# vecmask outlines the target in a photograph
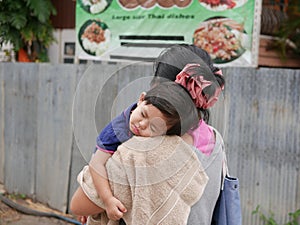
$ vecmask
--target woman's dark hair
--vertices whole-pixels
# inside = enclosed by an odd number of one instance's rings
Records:
[[[177,74],[188,64],[194,63],[199,64],[206,69],[212,72],[208,74],[214,76],[207,80],[210,80],[220,87],[224,87],[225,83],[224,77],[219,74],[220,69],[214,66],[210,56],[206,51],[194,45],[184,44],[177,44],[179,45],[174,45],[164,50],[159,56],[154,64],[154,77],[151,82],[151,86],[154,86],[158,83],[168,80],[175,81]],[[198,108],[199,112],[199,116],[207,122],[209,121],[209,113],[208,109]],[[205,91],[205,89],[202,90]]]
[[[184,87],[174,82],[164,82],[155,86],[147,92],[144,99],[146,102],[146,104],[151,104],[161,111],[163,115],[167,118],[167,125],[170,126],[166,134],[169,135],[178,135],[180,136],[186,133],[190,128],[196,128],[198,121],[198,115],[197,110],[193,102],[191,97]]]

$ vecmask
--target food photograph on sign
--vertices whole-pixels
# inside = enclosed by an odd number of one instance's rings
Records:
[[[101,13],[109,7],[110,3],[111,5],[112,0],[79,0],[80,6],[87,12],[91,14],[97,14]]]
[[[144,61],[148,62],[154,61],[167,46],[184,43],[193,44],[207,51],[218,66],[256,66],[258,61],[259,33],[259,23],[260,15],[259,0],[114,0],[77,0],[76,5],[76,42],[75,51],[76,59],[107,61]]]
[[[250,43],[249,42],[247,33],[244,30],[243,24],[238,23],[232,19],[226,18],[212,18],[201,23],[199,27],[194,31],[193,38],[193,44],[207,51],[210,55],[215,63],[227,63],[237,59],[242,56],[245,52],[247,47]]]
[[[110,30],[109,30],[107,24],[99,20],[94,20],[90,19],[92,20],[87,20],[81,27],[78,34],[78,39],[81,46],[84,51],[88,54],[94,56],[99,56],[103,54],[109,47],[111,36]]]
[[[192,0],[118,0],[119,4],[126,9],[133,9],[139,6],[145,9],[150,9],[156,6],[158,6],[162,8],[167,8],[176,7],[183,8],[187,7],[191,4]]]
[[[223,11],[225,10],[237,8],[242,6],[248,1],[246,0],[199,0],[199,3],[207,9],[213,11]]]

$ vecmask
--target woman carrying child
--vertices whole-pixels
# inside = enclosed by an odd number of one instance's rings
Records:
[[[205,188],[203,196],[193,207],[189,217],[188,224],[210,224],[212,212],[220,190],[221,174],[221,163],[222,159],[221,154],[222,138],[211,127],[207,125],[204,119],[208,119],[209,114],[207,110],[212,106],[217,99],[221,89],[224,85],[224,80],[218,68],[214,67],[208,54],[203,50],[191,45],[179,45],[170,48],[160,56],[156,65],[156,77],[151,84],[155,85],[163,80],[158,78],[166,78],[173,81],[176,80],[188,89],[193,98],[195,104],[199,111],[199,119],[198,128],[190,131],[183,135],[183,139],[194,147],[195,152],[202,163],[210,179],[208,183],[209,188]],[[114,212],[120,211],[111,218],[116,219],[120,218],[126,210],[123,206],[121,202],[115,199],[115,203]],[[183,66],[191,62],[196,64],[187,66],[181,73],[179,73]],[[94,211],[90,206],[88,215],[98,212],[99,208]],[[117,132],[123,136],[125,135],[121,132]],[[195,89],[195,84],[199,84]]]
[[[76,214],[84,216],[100,213],[99,207],[106,211],[108,219],[105,214],[101,214],[100,220],[103,224],[107,224],[107,219],[114,220],[119,220],[122,216],[127,224],[142,224],[147,221],[152,225],[159,221],[163,223],[174,221],[186,222],[192,205],[200,198],[208,179],[196,155],[186,143],[179,137],[197,125],[198,115],[191,97],[184,87],[174,82],[164,82],[157,85],[146,93],[141,94],[139,101],[110,123],[104,130],[105,135],[101,139],[101,147],[95,153],[88,167],[79,176],[79,182],[81,186],[74,195],[71,204],[71,210]],[[106,161],[102,160],[107,157],[108,146],[121,139],[123,143],[113,155],[113,159]],[[128,140],[134,135],[145,137],[155,137],[160,136],[164,138]],[[105,163],[110,176],[109,175],[110,187],[105,172]],[[151,201],[151,197],[159,193],[159,200]],[[147,193],[151,208],[142,198],[147,198]],[[116,194],[117,198],[112,194],[110,186]],[[124,133],[128,135],[127,140],[123,139]],[[95,175],[91,180],[90,177],[94,171]],[[117,135],[122,134],[122,139]],[[139,141],[138,146],[134,141]],[[150,163],[152,157],[155,160]],[[163,136],[165,134],[172,137]],[[179,220],[177,215],[181,215]],[[148,150],[151,146],[153,149]]]

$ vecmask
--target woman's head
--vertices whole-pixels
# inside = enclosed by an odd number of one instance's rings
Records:
[[[175,45],[168,48],[163,51],[156,60],[154,67],[154,76],[168,79],[174,82],[177,74],[187,65],[185,64],[194,63],[204,64],[208,66],[213,73],[219,70],[220,68],[214,67],[213,63],[208,53],[204,50],[194,45],[182,44],[178,45]]]
[[[130,119],[130,129],[135,135],[144,136],[155,136],[163,134],[172,135],[181,135],[187,132],[191,128],[197,126],[198,118],[196,108],[188,92],[180,85],[173,82],[164,82],[151,89],[146,93],[142,93],[138,102],[138,106],[132,113]]]
[[[183,69],[176,77],[175,82],[185,87],[190,94],[194,102],[196,107],[200,109],[207,109],[213,106],[216,101],[217,101],[223,87],[218,84],[215,79],[210,70],[198,64],[187,64]]]
[[[154,77],[151,82],[151,86],[154,86],[158,84],[167,80],[175,81],[178,74],[185,68],[187,64],[199,64],[201,68],[199,68],[202,76],[207,80],[212,82],[212,86],[205,91],[209,93],[218,91],[218,87],[224,88],[225,81],[221,71],[219,68],[214,66],[210,56],[206,51],[193,45],[183,44],[172,46],[163,51],[156,61],[154,65]],[[203,108],[197,106],[199,111],[202,112],[204,118],[207,122],[209,118],[208,108]],[[202,93],[202,95],[207,95],[206,93]],[[206,90],[203,87],[202,90]],[[212,89],[215,88],[215,90]]]

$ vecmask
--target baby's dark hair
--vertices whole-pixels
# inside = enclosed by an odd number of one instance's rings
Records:
[[[165,79],[175,81],[176,77],[182,70],[187,64],[194,64],[192,63],[200,64],[204,71],[209,71],[209,73],[203,73],[204,76],[211,76],[211,78],[206,80],[214,82],[214,86],[224,87],[225,83],[224,77],[219,73],[220,69],[214,66],[210,56],[206,51],[194,45],[184,44],[177,44],[179,45],[174,45],[164,50],[159,56],[154,64],[154,77],[150,85],[154,86],[158,83],[165,81]],[[207,123],[209,119],[209,113],[208,109],[198,108],[199,114]],[[211,92],[212,90],[208,91]],[[205,91],[205,89],[202,90]]]
[[[146,101],[146,104],[151,104],[161,111],[167,120],[167,125],[170,127],[166,133],[168,135],[182,135],[192,128],[196,128],[198,123],[198,115],[197,110],[193,102],[191,97],[184,87],[174,82],[169,81],[157,85],[146,93],[144,100]]]

